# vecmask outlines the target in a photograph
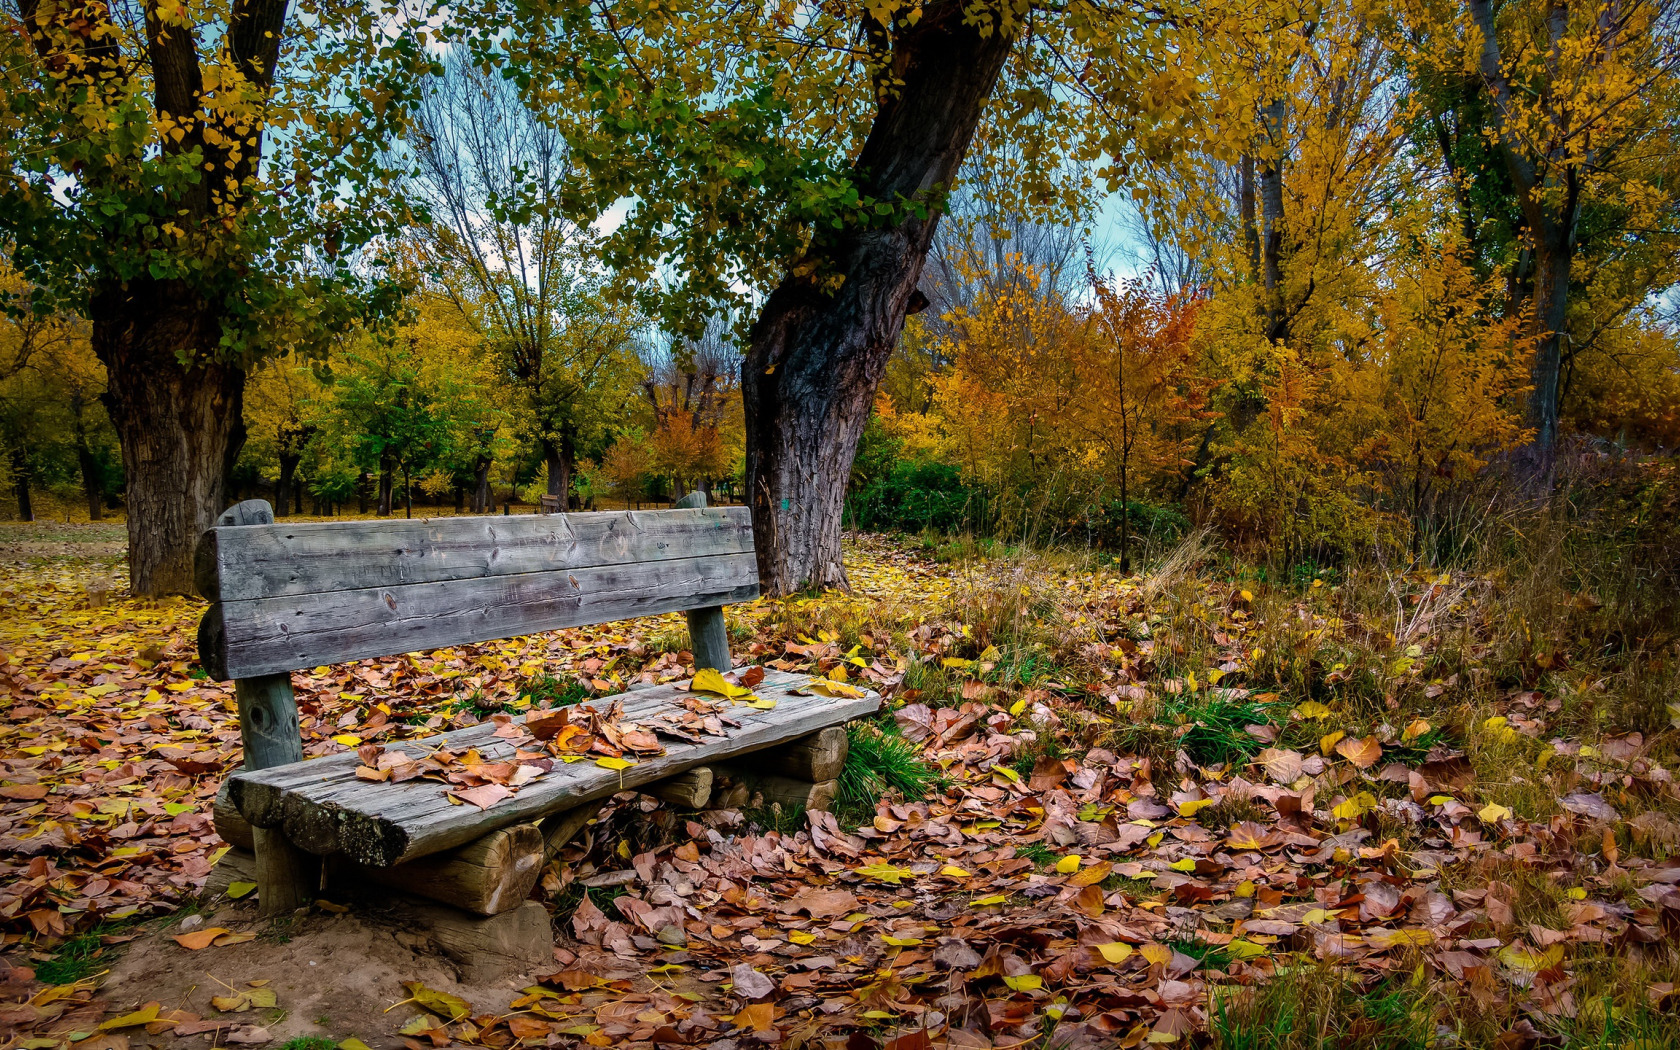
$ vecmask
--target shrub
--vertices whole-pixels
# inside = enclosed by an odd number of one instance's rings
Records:
[[[933,462],[908,462],[900,461],[885,475],[868,484],[847,500],[846,520],[856,528],[917,532],[927,529],[949,531],[966,527],[979,520],[983,501],[981,494],[965,485],[957,468]]]

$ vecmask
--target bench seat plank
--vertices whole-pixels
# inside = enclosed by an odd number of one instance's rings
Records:
[[[749,600],[758,594],[758,566],[753,553],[734,554],[587,567],[224,602],[210,608],[200,626],[199,649],[206,668],[217,678],[245,678],[353,660],[512,637],[561,628],[588,625]]]
[[[196,584],[204,598],[225,602],[474,579],[583,567],[754,553],[750,514],[744,506],[688,510],[584,512],[559,515],[484,516],[405,520],[286,523],[213,528],[204,534],[195,553]]]
[[[726,737],[708,737],[696,745],[664,737],[665,755],[641,759],[621,772],[596,765],[591,758],[562,764],[486,810],[448,800],[444,783],[423,778],[400,783],[362,781],[354,776],[359,760],[353,752],[268,769],[239,772],[229,782],[229,796],[245,818],[258,827],[282,827],[287,839],[316,854],[338,853],[364,865],[389,866],[463,844],[498,828],[539,818],[683,772],[693,767],[740,756],[874,713],[882,702],[874,692],[858,699],[792,695],[790,691],[811,681],[808,675],[769,671],[754,692],[778,702],[770,711],[735,704],[725,713],[742,724]],[[439,745],[457,752],[476,747],[486,761],[511,760],[515,744],[494,736],[495,724],[487,723],[437,736],[390,744],[418,758]],[[679,709],[684,683],[672,683],[588,702],[601,711],[615,700],[623,700],[623,721],[645,724],[657,713]]]

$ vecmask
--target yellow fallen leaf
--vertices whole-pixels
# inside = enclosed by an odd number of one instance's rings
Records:
[[[1027,703],[1024,697],[1014,702],[1008,709],[1011,716],[1019,716],[1025,708]]]
[[[1587,892],[1585,888],[1581,887],[1572,887],[1566,890],[1566,896],[1571,899],[1576,900],[1584,900],[1587,896]]]
[[[1129,945],[1122,942],[1112,942],[1094,946],[1108,963],[1120,963],[1134,954],[1134,949]]]
[[[1328,718],[1332,712],[1326,705],[1316,701],[1307,701],[1294,708],[1292,713],[1302,719],[1322,720]]]
[[[1320,748],[1321,754],[1327,757],[1331,754],[1338,742],[1345,738],[1345,733],[1341,731],[1336,731],[1322,737],[1320,741]]]
[[[1098,861],[1074,874],[1068,881],[1068,885],[1081,886],[1087,886],[1099,883],[1108,877],[1113,867],[1112,863],[1105,861]]]
[[[971,873],[959,867],[953,865],[947,864],[940,869],[939,874],[956,878],[964,878],[969,877]]]
[[[1177,808],[1178,815],[1182,817],[1191,817],[1202,810],[1216,804],[1214,799],[1194,799],[1180,803]]]
[[[999,764],[993,767],[992,772],[1003,776],[1015,783],[1019,783],[1021,779],[1020,773],[1008,766]]]
[[[1082,859],[1080,855],[1076,854],[1072,854],[1064,857],[1059,860],[1055,866],[1055,870],[1061,874],[1069,874],[1078,870]]]
[[[801,945],[808,945],[813,943],[818,939],[815,935],[805,931],[795,930],[791,930],[787,932],[788,939],[793,943]]]
[[[900,937],[882,934],[882,940],[889,945],[904,947],[919,945],[923,943],[922,938],[910,937]]]
[[[1223,946],[1224,953],[1236,959],[1248,959],[1267,954],[1267,950],[1264,946],[1242,939],[1234,939]]]
[[[1431,728],[1430,722],[1423,719],[1416,719],[1407,725],[1402,734],[1402,741],[1408,743],[1429,732]]]
[[[1168,866],[1173,870],[1181,872],[1189,872],[1195,869],[1196,863],[1194,859],[1186,857],[1172,863]]]
[[[472,1011],[470,1004],[456,996],[429,988],[420,982],[405,982],[403,986],[413,1000],[427,1010],[448,1021],[457,1021],[470,1015]]]
[[[1142,946],[1139,950],[1149,964],[1164,966],[1171,962],[1173,951],[1170,947],[1151,942]]]
[[[857,687],[845,683],[833,681],[826,679],[814,679],[802,690],[811,693],[830,697],[849,698],[860,698],[865,695],[865,691]]]
[[[150,1002],[136,1011],[103,1021],[98,1026],[99,1030],[106,1031],[150,1023],[157,1019],[161,1004],[157,1002]]]
[[[240,899],[248,895],[257,889],[257,884],[253,882],[236,881],[229,884],[226,891],[227,896],[234,899]]]
[[[599,766],[613,770],[624,770],[636,764],[626,759],[608,756],[603,756],[595,759],[595,764]]]
[[[336,735],[331,738],[334,742],[338,743],[347,747],[352,747],[359,746],[362,742],[362,738],[354,734],[346,733]]]
[[[372,1050],[366,1043],[359,1039],[354,1037],[349,1037],[336,1044],[336,1050]]]
[[[1237,885],[1233,891],[1235,896],[1241,898],[1248,898],[1254,896],[1256,889],[1256,884],[1251,880],[1245,880]]]
[[[690,691],[713,694],[732,700],[753,695],[751,690],[728,682],[718,670],[706,667],[695,674],[690,684]]]
[[[909,868],[900,868],[885,862],[878,863],[854,869],[856,873],[865,877],[897,885],[901,884],[901,880],[906,877],[912,877],[915,873]]]
[[[1015,991],[1033,991],[1041,989],[1044,983],[1040,976],[1032,974],[1025,975],[1004,977],[1004,983],[1011,989]]]
[[[999,893],[974,899],[970,901],[970,907],[985,907],[999,905],[1003,903],[1007,900],[1007,894]]]
[[[1480,810],[1477,815],[1482,822],[1490,824],[1514,816],[1513,812],[1510,808],[1494,803],[1489,803]]]
[[[774,709],[777,705],[778,701],[770,698],[755,697],[747,702],[747,706],[751,708],[765,710]]]

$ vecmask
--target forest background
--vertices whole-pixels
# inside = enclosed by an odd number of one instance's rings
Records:
[[[1287,563],[1329,564],[1370,553],[1432,564],[1458,556],[1490,512],[1587,478],[1640,505],[1680,438],[1680,321],[1673,292],[1680,260],[1674,13],[1664,4],[1602,5],[1593,12],[1502,6],[1493,78],[1475,29],[1487,7],[1413,3],[1382,11],[1351,2],[1216,11],[1193,27],[1198,59],[1142,88],[1176,124],[1170,144],[1121,158],[1034,153],[1031,134],[979,132],[919,283],[928,306],[910,317],[875,397],[847,489],[848,526],[1071,543],[1129,558],[1139,543],[1174,540],[1196,521]],[[670,266],[636,269],[613,257],[613,223],[579,224],[567,199],[587,170],[556,116],[506,74],[438,48],[383,151],[369,157],[404,210],[344,265],[390,291],[384,308],[350,320],[322,311],[247,366],[224,496],[265,496],[281,514],[478,512],[530,508],[544,492],[577,507],[640,505],[703,487],[717,500],[740,496],[745,478],[741,336],[764,290],[735,280],[736,298],[699,325],[670,324],[646,293],[694,279]],[[4,277],[12,310],[0,332],[0,515],[94,518],[123,511],[126,480],[107,378],[85,320],[56,306],[18,267]],[[1054,185],[1054,201],[1023,198],[1021,185]],[[1138,250],[1133,263],[1104,248],[1117,239]]]

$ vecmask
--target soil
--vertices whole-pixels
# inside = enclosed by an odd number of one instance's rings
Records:
[[[241,905],[202,914],[191,929],[217,927],[258,933],[253,941],[193,951],[177,945],[172,936],[184,932],[180,921],[152,928],[130,944],[104,980],[99,994],[117,1014],[158,1002],[161,1011],[177,1010],[224,1022],[224,1026],[194,1036],[149,1035],[144,1028],[126,1028],[129,1047],[194,1048],[258,1044],[272,1048],[296,1037],[326,1038],[336,1042],[355,1036],[374,1049],[402,1046],[396,1029],[422,1009],[409,1003],[403,983],[415,981],[466,1000],[476,1012],[499,1013],[529,980],[514,976],[492,986],[463,983],[454,964],[395,920],[363,909],[348,914],[306,913],[273,924],[258,922],[255,906]],[[251,989],[253,981],[275,993],[278,1006],[227,1014],[211,1006],[212,996],[230,997]]]

